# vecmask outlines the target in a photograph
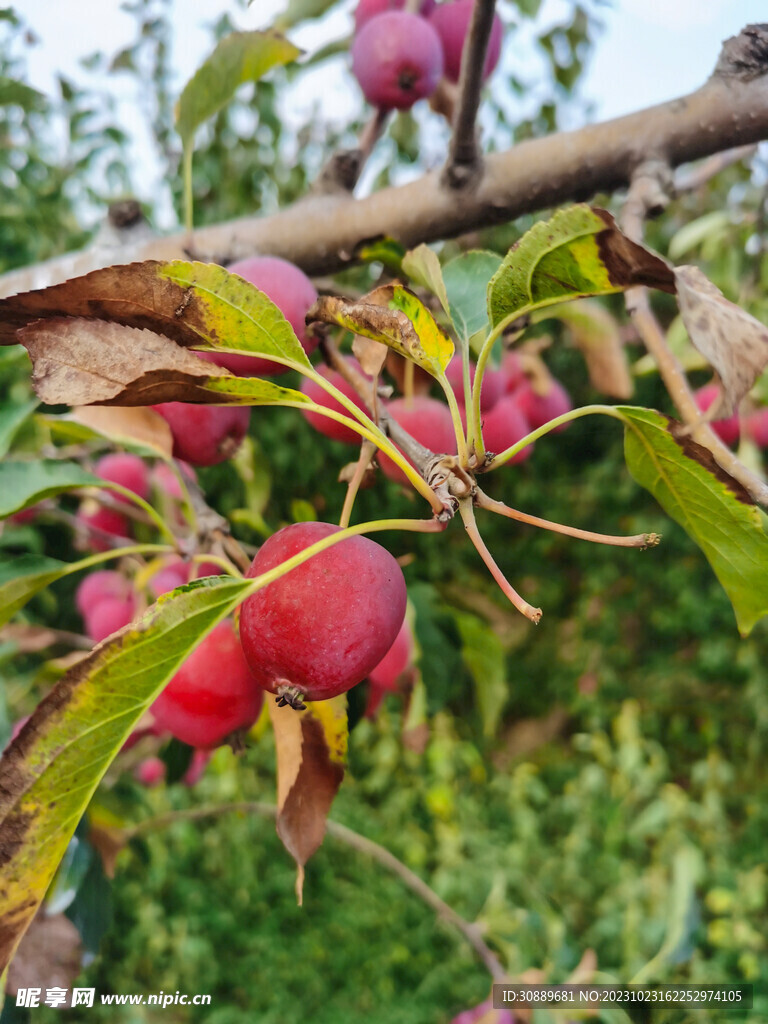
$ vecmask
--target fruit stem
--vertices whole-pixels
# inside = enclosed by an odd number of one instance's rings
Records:
[[[415,365],[411,359],[406,359],[404,369],[404,384],[403,389],[404,393],[405,405],[409,409],[413,407],[414,389]]]
[[[532,606],[521,597],[508,581],[488,550],[477,528],[471,498],[464,498],[459,503],[459,509],[466,531],[475,547],[502,591],[518,611],[535,624],[538,624],[542,616],[542,610]]]
[[[225,570],[225,574],[242,577],[242,573],[232,562],[225,558],[209,553],[194,555],[191,560],[193,564],[198,563],[211,563],[217,565]]]
[[[660,535],[653,533],[628,536],[618,536],[601,534],[557,523],[521,512],[493,499],[477,488],[475,499],[476,507],[500,514],[511,519],[578,539],[614,546],[643,549],[657,545],[660,540]]]
[[[349,482],[347,491],[339,522],[341,528],[346,528],[349,524],[355,500],[360,486],[375,450],[374,444],[367,440],[363,440],[358,460],[352,478]]]
[[[489,465],[484,467],[482,471],[489,471],[497,469],[508,461],[524,448],[546,434],[562,425],[587,415],[598,414],[608,415],[625,423],[628,422],[625,416],[613,406],[596,404],[576,408],[555,418],[528,434],[514,445],[494,457],[493,461]]]
[[[193,180],[192,173],[193,145],[192,140],[188,140],[184,146],[183,157],[183,195],[184,217],[185,230],[190,234],[193,232]]]
[[[468,449],[458,404],[455,393],[443,371],[440,375],[437,379],[443,390],[447,400],[453,423],[457,444],[457,453],[461,466],[465,468],[468,466]]]

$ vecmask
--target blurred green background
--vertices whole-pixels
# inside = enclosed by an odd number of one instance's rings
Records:
[[[533,968],[559,982],[593,949],[601,979],[694,982],[754,982],[756,1007],[737,1019],[756,1022],[768,1016],[768,909],[767,626],[761,622],[748,640],[739,640],[731,607],[700,552],[624,470],[620,430],[611,421],[595,419],[539,442],[531,460],[492,476],[489,493],[533,514],[606,533],[662,532],[662,546],[645,552],[593,546],[486,515],[480,522],[487,543],[515,587],[546,613],[534,630],[505,603],[457,524],[442,536],[384,535],[388,548],[404,558],[419,647],[429,735],[421,752],[408,747],[404,699],[390,696],[376,721],[360,720],[351,733],[349,771],[331,816],[393,852],[468,921],[476,921],[512,976]],[[68,908],[89,951],[79,983],[107,993],[210,992],[213,1004],[203,1009],[99,1008],[63,1012],[63,1019],[277,1024],[288,1021],[438,1024],[487,997],[491,979],[461,936],[380,865],[331,837],[308,865],[304,907],[295,906],[293,866],[267,818],[225,814],[204,821],[178,822],[136,839],[120,854],[111,883],[91,849]],[[130,193],[134,155],[110,117],[110,74],[135,75],[157,99],[151,128],[179,200],[178,152],[168,95],[169,5],[135,2],[136,42],[131,52],[93,56],[85,85],[62,79],[57,98],[23,91],[26,25],[17,13],[1,12],[0,77],[16,89],[0,90],[0,258],[3,270],[32,263],[88,242],[84,213]],[[289,161],[278,102],[292,69],[242,93],[202,134],[194,165],[196,223],[212,222],[297,198],[311,182],[321,155],[356,136],[319,121],[302,159]],[[253,414],[250,459],[200,472],[210,503],[233,518],[235,534],[250,544],[295,518],[337,519],[344,493],[336,478],[350,450],[319,437],[295,411],[259,409]],[[766,319],[765,172],[757,160],[753,173],[738,165],[672,204],[649,238],[657,249],[701,265],[727,295]],[[96,799],[103,812],[131,822],[191,807],[242,800],[274,801],[274,750],[266,728],[240,757],[219,749],[198,786],[143,789],[116,765]],[[549,93],[534,118],[512,124],[500,99],[521,84],[502,80],[494,85],[495,147],[552,129],[578,98],[578,79],[597,30],[592,6],[573,4],[555,42],[550,29],[537,43],[550,58]],[[11,641],[0,646],[5,726],[33,708],[55,672],[41,655],[22,654]],[[590,387],[583,359],[557,325],[547,324],[555,340],[545,360],[579,405],[603,399]],[[57,523],[8,526],[0,537],[3,550],[73,557],[71,536]],[[79,632],[70,579],[37,598],[24,618]],[[419,161],[421,127],[411,115],[398,115],[389,133],[390,164],[376,184]],[[355,507],[358,520],[415,513],[419,503],[382,478]],[[9,349],[0,354],[0,394],[6,410],[29,397],[27,356]],[[637,376],[634,403],[672,411],[668,397],[653,372]],[[533,219],[473,236],[468,244],[505,250]],[[719,1011],[657,1011],[652,1020],[705,1022],[738,1016]],[[334,287],[366,288],[381,272],[378,265],[347,272]],[[1,1021],[59,1020],[59,1010],[16,1011],[8,1001]],[[15,439],[18,451],[34,451],[41,436],[31,421]],[[257,477],[248,487],[241,472],[247,460]],[[518,21],[538,6],[519,2]],[[615,1011],[597,1016],[608,1022],[628,1019]],[[659,313],[668,323],[675,310],[660,302]],[[745,446],[744,457],[758,463],[761,453]],[[354,694],[352,711],[359,715],[364,695]],[[536,1024],[563,1019],[540,1012]],[[605,304],[621,318],[621,302]]]

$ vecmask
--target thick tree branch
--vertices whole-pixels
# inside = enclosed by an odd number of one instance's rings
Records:
[[[478,142],[476,120],[484,78],[483,74],[488,46],[495,14],[495,0],[475,0],[466,43],[463,50],[459,85],[459,94],[455,113],[452,139],[443,180],[450,188],[461,188],[475,180],[480,174],[482,157]]]
[[[193,236],[194,253],[199,258],[227,261],[261,252],[286,257],[311,274],[332,273],[352,261],[359,242],[380,235],[393,236],[409,247],[509,220],[571,200],[585,199],[597,192],[610,192],[628,186],[635,168],[650,157],[661,159],[672,168],[736,146],[752,144],[768,137],[768,25],[750,26],[725,44],[715,73],[701,88],[687,96],[615,120],[518,144],[513,150],[486,156],[482,180],[457,203],[454,191],[441,185],[441,171],[432,172],[412,183],[382,190],[361,200],[339,195],[310,197],[272,216],[247,218],[198,229]],[[127,246],[120,251],[91,249],[0,277],[0,296],[52,284],[108,264],[153,258],[175,258],[185,255],[188,236],[183,233]]]

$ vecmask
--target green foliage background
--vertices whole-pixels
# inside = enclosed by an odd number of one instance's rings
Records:
[[[650,964],[648,981],[757,982],[756,1009],[739,1020],[762,1021],[768,1011],[768,886],[765,839],[768,828],[766,624],[740,641],[730,606],[699,551],[625,473],[618,426],[604,420],[581,420],[563,434],[540,441],[531,460],[493,476],[490,493],[533,514],[607,532],[661,532],[662,546],[646,552],[600,548],[486,516],[483,534],[506,574],[546,615],[536,631],[505,605],[458,525],[440,537],[385,536],[392,553],[411,559],[406,567],[427,693],[429,742],[421,755],[403,746],[403,704],[390,697],[376,722],[361,721],[351,733],[350,770],[332,816],[395,852],[467,920],[479,920],[512,974],[539,967],[549,980],[563,980],[590,948],[604,977],[627,981]],[[395,879],[354,851],[329,838],[309,866],[304,909],[295,907],[293,867],[266,819],[227,815],[203,822],[177,823],[134,842],[120,858],[111,893],[95,861],[70,915],[94,926],[95,907],[114,906],[110,922],[79,982],[103,992],[210,992],[211,1008],[163,1011],[94,1007],[87,1020],[243,1022],[441,1022],[486,997],[490,979],[462,940]],[[28,157],[12,188],[0,193],[0,248],[5,267],[30,263],[85,242],[84,213],[130,187],[131,167],[123,136],[109,121],[108,82],[89,91],[64,81],[56,102],[30,96],[0,108],[5,133]],[[220,114],[206,131],[194,163],[197,220],[210,222],[290,201],[305,190],[330,147],[351,140],[318,119],[299,161],[288,159],[297,140],[286,137],[277,100],[292,72],[280,72]],[[334,481],[350,450],[319,438],[294,410],[258,409],[251,420],[257,485],[248,493],[235,464],[203,471],[204,490],[247,542],[296,518],[338,516],[344,489]],[[768,260],[749,238],[765,239],[762,190],[734,167],[705,189],[674,204],[650,241],[662,252],[682,226],[714,210],[723,212],[687,251],[730,296],[765,318]],[[222,749],[197,787],[141,790],[125,774],[111,776],[97,800],[128,820],[237,799],[274,800],[273,742],[267,730],[240,759]],[[92,74],[134,74],[153,95],[153,133],[178,199],[177,146],[171,127],[168,6],[136,1],[137,42],[113,58],[93,57]],[[552,57],[552,100],[526,122],[509,123],[498,99],[494,146],[552,128],[572,92],[596,28],[593,10],[575,5],[556,42],[550,29],[539,45]],[[0,650],[7,720],[26,714],[49,685],[53,668],[5,643]],[[6,528],[1,546],[71,558],[71,539],[60,525]],[[580,405],[595,400],[580,356],[558,336],[546,359]],[[76,581],[67,579],[29,605],[27,618],[78,631],[71,598]],[[409,514],[419,506],[383,479],[359,499],[359,519]],[[402,115],[386,141],[392,161],[382,179],[419,158],[418,125]],[[3,409],[28,395],[26,357],[10,350],[0,360]],[[637,403],[669,411],[669,402],[654,373],[638,379]],[[504,250],[530,222],[486,232],[480,244]],[[477,646],[503,668],[504,686],[473,670]],[[71,136],[65,157],[40,141],[63,118]],[[655,1021],[724,1020],[728,1014],[665,1011]],[[20,53],[22,24],[6,12],[7,55]],[[349,271],[337,287],[367,287],[376,270]],[[40,438],[27,426],[15,444],[30,451]],[[23,67],[8,56],[0,72],[21,80]],[[90,110],[104,117],[98,130],[86,131]],[[52,1022],[59,1014],[42,1008],[29,1019]],[[518,17],[536,13],[536,3],[519,3]],[[7,1004],[2,1021],[26,1019]],[[241,127],[258,118],[258,133]]]

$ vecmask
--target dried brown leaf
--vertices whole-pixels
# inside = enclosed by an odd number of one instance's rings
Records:
[[[173,448],[173,437],[167,421],[154,410],[144,407],[100,406],[80,406],[73,409],[67,418],[92,429],[118,442],[124,439],[143,444],[155,450],[164,457],[171,458]]]
[[[710,363],[720,378],[722,389],[720,400],[709,409],[708,418],[723,418],[729,416],[752,387],[760,374],[768,364],[768,328],[741,308],[727,299],[722,293],[696,266],[681,266],[675,272],[679,307],[692,344]]]
[[[299,905],[302,901],[304,866],[323,841],[328,812],[343,778],[347,736],[346,703],[343,697],[328,701],[311,703],[301,712],[289,706],[278,707],[274,700],[269,700],[269,711],[275,735],[277,759],[278,795],[277,831],[284,845],[298,865],[296,890]]]
[[[364,373],[375,378],[381,371],[387,358],[389,351],[385,345],[372,339],[366,338],[360,335],[355,335],[352,346],[352,350]]]
[[[34,365],[32,380],[36,393],[47,404],[88,405],[93,404],[146,405],[169,401],[220,402],[222,397],[205,390],[204,385],[212,377],[228,376],[221,367],[200,359],[168,338],[151,331],[108,322],[77,317],[65,317],[37,321],[16,331],[17,340],[26,347]]]

